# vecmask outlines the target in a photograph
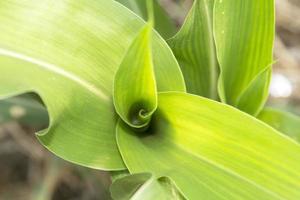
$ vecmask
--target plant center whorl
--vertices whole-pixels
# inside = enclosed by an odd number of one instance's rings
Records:
[[[151,121],[152,114],[154,113],[154,109],[152,107],[151,103],[150,103],[146,101],[140,101],[131,106],[131,107],[128,114],[128,118],[132,127],[140,131],[145,131],[148,127]]]

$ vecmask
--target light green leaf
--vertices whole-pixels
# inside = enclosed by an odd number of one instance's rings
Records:
[[[186,83],[188,92],[199,95],[215,99],[217,98],[217,88],[218,66],[216,56],[213,34],[213,14],[214,0],[195,0],[192,8],[189,13],[181,30],[168,42],[180,64]]]
[[[259,113],[258,118],[276,129],[294,139],[299,142],[300,142],[300,117],[294,114],[279,109],[271,108],[265,108]]]
[[[165,11],[160,5],[157,0],[151,0],[154,4],[153,6],[154,8],[155,28],[166,40],[175,34],[176,28],[174,24],[171,19]],[[147,1],[149,0],[115,0],[117,1],[125,6],[134,12],[145,20],[146,20],[148,15],[147,10]]]
[[[116,180],[111,186],[110,190],[114,200],[151,200],[155,199],[164,200],[177,200],[184,199],[171,183],[170,179],[164,177],[157,179],[149,173],[141,173],[139,174],[135,174],[126,176]]]
[[[152,26],[149,24],[145,25],[129,48],[115,76],[114,83],[114,102],[115,108],[120,117],[129,125],[136,128],[142,128],[148,125],[151,119],[151,116],[155,111],[157,107],[157,92],[152,60],[152,44],[151,40]]]
[[[166,176],[171,178],[180,191],[189,199],[226,199],[230,200],[239,199],[262,199],[266,200],[285,199],[295,200],[300,198],[300,147],[297,143],[256,119],[230,106],[197,96],[175,92],[168,92],[158,94],[158,109],[153,117],[151,126],[145,134],[135,133],[120,120],[117,129],[117,140],[119,148],[125,163],[131,173],[137,173],[148,172],[152,173],[157,177]]]
[[[37,135],[41,143],[57,155],[69,161],[89,167],[106,170],[116,170],[125,168],[119,153],[115,139],[115,126],[117,117],[113,107],[112,94],[114,76],[128,48],[144,23],[141,19],[118,3],[114,1],[102,0],[62,0],[58,1],[46,0],[8,0],[0,2],[0,98],[31,91],[35,92],[40,96],[47,107],[50,118],[50,124],[48,129],[41,132]],[[184,91],[184,82],[178,65],[166,43],[157,34],[153,34],[153,61],[158,91]]]
[[[241,1],[231,0],[216,0],[214,12],[214,32],[218,59],[221,71],[219,82],[219,94],[223,102],[225,102],[253,115],[258,114],[266,100],[270,79],[271,65],[273,62],[273,45],[275,28],[274,9],[274,0],[245,0]],[[254,95],[249,99],[248,97]]]

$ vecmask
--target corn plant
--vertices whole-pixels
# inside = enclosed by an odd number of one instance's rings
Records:
[[[273,61],[274,19],[274,0],[195,0],[191,9],[179,31],[174,35],[175,27],[157,1],[111,0],[6,0],[0,2],[0,98],[4,99],[15,95],[33,92],[40,96],[49,113],[49,127],[36,133],[37,139],[50,151],[67,161],[87,167],[111,172],[114,181],[111,187],[113,199],[264,199],[300,199],[300,173],[299,118],[285,113],[263,108],[267,99]]]

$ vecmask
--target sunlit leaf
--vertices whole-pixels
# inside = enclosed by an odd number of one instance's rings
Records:
[[[148,173],[142,173],[136,174],[126,176],[118,179],[112,184],[110,189],[112,196],[114,200],[151,200],[155,199],[164,200],[180,200],[184,199],[180,194],[174,187],[171,182],[168,178],[164,177],[157,179]]]
[[[276,129],[294,139],[299,142],[300,142],[300,117],[294,114],[279,109],[271,108],[265,108],[259,113],[258,118]]]
[[[188,92],[199,95],[216,99],[217,97],[217,88],[218,66],[216,56],[213,34],[213,14],[214,0],[195,0],[192,9],[191,9],[183,26],[179,32],[168,42],[172,49],[180,65],[185,78]]]
[[[176,30],[176,28],[173,22],[168,15],[160,5],[157,0],[151,0],[154,4],[154,10],[155,24],[155,28],[163,37],[167,39],[174,35]],[[115,0],[117,1],[124,5],[131,10],[141,17],[145,20],[147,20],[148,13],[147,12],[147,1],[150,1],[148,0]]]
[[[254,115],[258,114],[266,100],[267,96],[270,79],[273,49],[273,44],[275,28],[274,15],[274,0],[245,0],[241,1],[231,0],[216,0],[214,12],[214,32],[218,59],[221,71],[219,82],[219,94],[223,102],[233,105],[244,111]],[[254,98],[248,98],[252,96]]]
[[[120,120],[117,129],[117,139],[119,148],[125,163],[131,173],[151,172],[157,177],[166,176],[171,178],[180,191],[189,199],[226,199],[230,200],[239,199],[262,199],[266,200],[283,199],[295,200],[300,198],[300,147],[297,143],[256,119],[230,106],[200,97],[188,94],[175,92],[168,92],[158,94],[158,109],[153,117],[151,126],[148,131],[143,134],[134,132]]]
[[[112,97],[113,84],[114,76],[128,48],[144,24],[142,20],[123,6],[114,1],[102,0],[62,0],[58,1],[46,0],[8,0],[0,2],[0,98],[31,91],[35,92],[40,96],[47,107],[50,118],[49,128],[39,133],[38,138],[48,149],[66,160],[82,165],[98,169],[111,170],[124,169],[125,167],[119,153],[115,139],[115,125],[117,117],[114,108]],[[184,91],[184,82],[178,65],[166,43],[157,34],[153,34],[153,61],[158,91],[168,91],[173,90]]]
[[[120,117],[128,124],[133,127],[140,128],[147,126],[151,119],[151,116],[157,107],[157,95],[156,82],[153,68],[152,55],[152,44],[151,40],[152,26],[148,24],[143,28],[126,53],[124,59],[123,59],[115,76],[114,85],[114,102],[115,108]]]

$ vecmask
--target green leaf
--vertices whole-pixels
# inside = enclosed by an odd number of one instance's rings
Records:
[[[171,19],[165,11],[160,5],[157,0],[151,0],[154,4],[154,12],[155,24],[155,28],[166,40],[175,34],[176,28],[174,24]],[[117,1],[125,6],[134,12],[145,20],[146,20],[148,15],[147,10],[147,1],[149,0],[115,0]]]
[[[136,133],[120,120],[117,127],[117,140],[119,148],[125,163],[131,173],[137,173],[148,172],[152,173],[157,177],[166,176],[172,179],[180,191],[189,199],[226,199],[230,200],[239,199],[265,199],[288,199],[292,200],[300,198],[300,148],[299,144],[256,119],[230,106],[197,96],[178,92],[168,92],[158,94],[158,109],[153,117],[151,126],[145,134]]]
[[[222,101],[234,106],[252,115],[257,115],[262,108],[267,98],[268,89],[270,81],[271,69],[271,65],[273,62],[273,45],[275,28],[274,9],[274,0],[245,0],[241,1],[231,0],[216,0],[214,12],[214,32],[218,59],[221,71],[219,82],[219,94]],[[252,95],[254,97],[249,99]]]
[[[174,183],[170,178],[166,177],[161,177],[157,179],[157,180],[163,189],[166,197],[166,199],[175,200],[184,200],[186,199],[178,189]]]
[[[215,99],[217,98],[217,88],[218,66],[213,35],[213,14],[214,0],[195,0],[192,8],[189,13],[181,30],[168,42],[180,64],[186,83],[188,92],[191,93]]]
[[[114,200],[123,200],[136,199],[134,200],[143,199],[151,200],[154,199],[162,199],[163,197],[163,191],[157,181],[153,178],[151,174],[145,173],[143,174],[137,174],[131,175],[118,179],[111,185],[110,189],[112,196]]]
[[[152,114],[154,113],[157,107],[157,92],[152,60],[152,53],[151,40],[152,26],[148,24],[143,27],[143,28],[138,35],[129,48],[115,76],[114,83],[114,102],[115,108],[120,117],[129,125],[136,128],[142,128],[148,125],[151,119]]]
[[[276,129],[294,139],[299,142],[300,142],[300,117],[294,114],[279,109],[271,108],[265,108],[259,113],[258,118]]]
[[[126,176],[118,179],[111,185],[110,189],[112,196],[114,200],[151,200],[155,199],[164,200],[176,200],[185,199],[181,195],[175,188],[169,178],[164,177],[157,179],[149,173],[141,173],[139,174],[135,174]]]
[[[13,120],[15,120],[24,125],[26,125],[34,127],[42,127],[46,126],[48,122],[48,118],[47,111],[44,107],[43,105],[42,105],[30,96],[26,95],[20,95],[20,96],[8,98],[9,99],[0,100],[0,124]]]
[[[271,77],[271,69],[269,66],[257,75],[239,97],[238,101],[237,99],[238,104],[235,106],[239,108],[239,109],[256,116],[258,113],[263,107],[265,103],[265,100],[268,98],[269,94],[269,84]],[[258,91],[263,91],[261,92],[256,92]]]
[[[117,116],[114,110],[112,96],[114,76],[127,50],[141,28],[144,22],[117,2],[105,0],[78,0],[74,1],[66,0],[55,1],[49,0],[8,0],[0,2],[0,99],[30,91],[37,93],[46,105],[50,118],[50,124],[48,129],[40,132],[37,136],[42,144],[57,155],[66,160],[89,167],[106,170],[117,170],[125,168],[124,164],[118,150],[115,138],[115,127]],[[157,34],[153,34],[153,61],[158,91],[184,91],[184,82],[178,65],[166,43]]]
[[[115,171],[111,171],[110,173],[111,177],[111,181],[113,182],[118,179],[121,178],[122,178],[131,174],[129,172],[127,169],[125,170]]]

